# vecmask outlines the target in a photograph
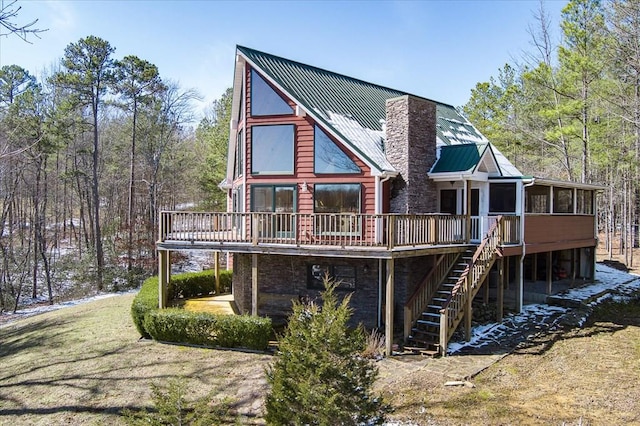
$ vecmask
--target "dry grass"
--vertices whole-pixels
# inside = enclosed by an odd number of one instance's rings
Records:
[[[151,407],[151,383],[162,383],[173,377],[187,377],[196,398],[216,391],[216,398],[230,397],[236,404],[241,424],[263,424],[263,398],[267,389],[263,368],[273,359],[268,355],[175,346],[140,340],[130,320],[129,308],[133,295],[110,298],[21,320],[0,328],[0,424],[58,425],[63,424],[123,424],[120,412],[125,408],[137,410]],[[421,368],[388,380],[382,390],[386,400],[395,408],[394,420],[410,420],[419,425],[436,424],[640,424],[640,307],[637,303],[625,309],[604,305],[584,328],[545,335],[494,365],[472,380],[477,387],[444,387],[442,375]]]
[[[134,410],[151,408],[151,383],[164,383],[172,377],[187,377],[195,396],[203,396],[216,389],[220,398],[228,396],[235,402],[240,413],[244,413],[242,424],[261,422],[261,398],[267,388],[263,370],[272,357],[268,355],[175,346],[140,340],[130,318],[129,309],[133,295],[114,297],[32,317],[9,324],[0,329],[0,424],[24,424],[47,425],[70,424],[123,424],[120,413],[125,407]]]
[[[391,394],[391,401],[397,410],[395,415],[400,419],[412,420],[420,424],[470,424],[531,425],[535,424],[600,425],[640,424],[640,318],[640,306],[637,302],[622,310],[616,305],[604,305],[586,327],[545,335],[513,353],[483,372],[474,379],[475,388],[457,387],[444,387],[442,379],[438,380],[432,374],[417,372],[405,383],[397,383],[404,392]]]

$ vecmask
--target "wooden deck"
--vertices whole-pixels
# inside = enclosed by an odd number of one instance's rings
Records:
[[[473,243],[471,233],[476,227],[468,216],[431,214],[417,215],[384,214],[380,215],[354,214],[247,213],[187,212],[173,212],[161,211],[158,248],[166,250],[197,249],[266,254],[342,256],[384,259],[415,256],[433,253],[460,252]],[[519,244],[519,217],[513,216],[504,219],[503,240],[513,244]]]

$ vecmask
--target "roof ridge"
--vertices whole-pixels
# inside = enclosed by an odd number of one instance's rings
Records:
[[[326,69],[283,57],[244,46],[236,45],[237,50],[241,51],[245,54],[257,54],[266,56],[317,71],[350,80],[357,83],[375,87],[381,89],[388,91],[397,92],[402,95],[399,96],[406,95],[425,100],[441,105],[456,108],[453,105],[438,101],[401,90],[370,82]]]

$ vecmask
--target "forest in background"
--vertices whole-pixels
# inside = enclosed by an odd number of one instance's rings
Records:
[[[115,57],[115,47],[99,37],[89,36],[66,46],[59,65],[37,78],[17,64],[0,67],[0,310],[15,310],[23,299],[43,299],[48,302],[103,291],[114,291],[137,286],[157,268],[155,245],[157,239],[159,211],[190,208],[226,209],[225,194],[216,186],[224,178],[231,93],[230,89],[209,107],[198,123],[193,101],[200,99],[198,92],[162,78],[156,66],[136,56]]]
[[[506,64],[487,82],[478,83],[472,91],[469,102],[463,107],[464,115],[526,175],[602,185],[608,187],[598,194],[599,225],[609,258],[617,254],[630,267],[634,263],[632,247],[638,247],[638,233],[640,182],[640,0],[572,0],[563,8],[560,23],[552,23],[542,1],[529,26],[530,44],[519,57]]]
[[[225,194],[217,187],[225,175],[231,99],[231,88],[209,107],[203,118],[197,120],[193,102],[200,98],[196,90],[162,78],[156,66],[133,55],[117,58],[115,46],[92,35],[66,46],[58,65],[36,77],[17,64],[0,68],[0,311],[18,308],[19,301],[43,297],[50,302],[97,292],[135,287],[157,268],[155,245],[159,210],[191,209],[226,210]],[[633,247],[637,246],[640,144],[640,0],[577,0],[568,2],[558,23],[552,23],[542,3],[530,21],[531,44],[487,82],[478,83],[462,111],[524,174],[607,186],[598,197],[599,221],[609,253],[613,255],[614,240],[627,265],[633,265]]]

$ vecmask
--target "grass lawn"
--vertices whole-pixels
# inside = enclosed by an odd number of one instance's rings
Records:
[[[243,424],[261,423],[261,418],[254,416],[261,413],[261,398],[267,388],[263,370],[272,357],[267,355],[176,346],[141,340],[132,322],[129,309],[134,295],[112,297],[39,315],[12,323],[0,328],[0,425],[11,424],[55,425],[62,424],[124,424],[119,414],[123,408],[138,409],[151,408],[151,383],[164,383],[171,378],[186,377],[195,396],[203,396],[213,391],[218,398],[230,397],[236,404]]]
[[[138,409],[151,408],[151,384],[167,382],[170,378],[186,377],[196,397],[213,393],[216,399],[230,398],[235,403],[241,424],[262,424],[263,397],[267,389],[263,368],[273,359],[270,355],[183,347],[140,340],[130,318],[129,310],[133,295],[113,297],[23,319],[0,327],[0,425],[123,424],[120,412],[125,408]],[[444,387],[443,377],[421,368],[378,388],[395,409],[392,418],[421,424],[576,424],[587,425],[640,424],[640,306],[637,302],[630,306],[603,304],[584,328],[544,335],[495,364],[472,380],[476,388]]]
[[[640,305],[637,301],[627,305],[605,303],[597,308],[585,327],[546,334],[528,343],[478,375],[472,381],[475,387],[444,387],[442,378],[419,370],[405,381],[396,384],[396,389],[384,389],[384,394],[396,409],[395,417],[407,421],[411,420],[419,424],[526,425],[640,425]]]

